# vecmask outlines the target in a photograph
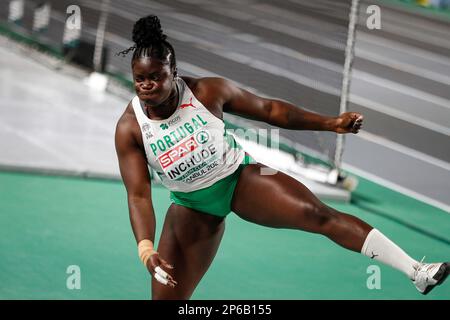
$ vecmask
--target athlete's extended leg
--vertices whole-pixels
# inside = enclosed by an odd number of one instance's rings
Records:
[[[405,273],[409,278],[413,280],[420,292],[426,293],[438,283],[443,281],[450,268],[446,263],[427,265],[419,263],[408,255],[399,247],[380,232],[356,217],[338,211],[325,205],[302,184],[293,178],[281,172],[271,175],[262,175],[260,170],[266,166],[258,163],[246,166],[240,176],[233,196],[232,208],[235,213],[244,219],[252,222],[271,227],[297,229],[324,235],[345,248],[362,253],[369,257],[389,265]],[[419,273],[421,269],[426,270],[423,274]]]
[[[259,163],[246,166],[240,176],[234,194],[232,205],[233,211],[245,220],[271,227],[297,229],[324,235],[345,248],[355,251],[360,252],[366,238],[372,227],[354,216],[339,212],[323,203],[308,189],[302,184],[293,178],[281,172],[271,175],[260,175],[260,168],[265,167]]]
[[[176,204],[172,204],[167,213],[159,243],[157,249],[161,257],[175,268],[171,270],[167,270],[173,277],[178,284],[173,288],[161,284],[154,279],[152,281],[152,299],[189,299],[197,285],[209,267],[217,251],[224,232],[225,224],[224,219],[196,211]]]

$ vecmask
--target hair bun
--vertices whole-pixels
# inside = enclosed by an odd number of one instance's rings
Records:
[[[133,28],[132,39],[138,47],[148,47],[154,44],[161,43],[166,39],[166,35],[164,35],[161,26],[160,21],[158,17],[154,15],[151,15],[141,18],[135,23]]]

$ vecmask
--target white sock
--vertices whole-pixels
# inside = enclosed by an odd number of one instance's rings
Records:
[[[390,266],[406,274],[410,279],[414,279],[414,265],[419,262],[413,259],[398,246],[376,229],[372,229],[369,233],[362,248],[361,253],[367,256]]]

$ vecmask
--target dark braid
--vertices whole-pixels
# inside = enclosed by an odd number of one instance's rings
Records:
[[[175,51],[171,44],[166,40],[167,36],[163,33],[159,18],[154,15],[149,15],[138,20],[134,25],[132,35],[132,39],[135,45],[125,50],[118,53],[118,55],[126,56],[130,51],[133,51],[132,63],[137,59],[141,57],[149,57],[156,58],[164,62],[170,54],[169,60],[170,66],[173,70],[176,66]]]

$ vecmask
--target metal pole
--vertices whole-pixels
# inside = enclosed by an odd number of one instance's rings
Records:
[[[350,87],[352,66],[354,54],[354,50],[356,29],[357,21],[359,14],[359,0],[352,0],[352,4],[351,6],[347,40],[345,55],[345,60],[343,74],[343,79],[341,91],[340,108],[340,114],[347,111],[349,91]],[[334,162],[335,168],[340,172],[345,140],[343,135],[341,134],[337,136],[335,157]]]
[[[100,72],[102,67],[101,65],[103,52],[104,40],[106,26],[109,10],[110,0],[103,0],[101,8],[101,12],[97,30],[95,45],[94,55],[93,59],[93,63],[95,71]]]

